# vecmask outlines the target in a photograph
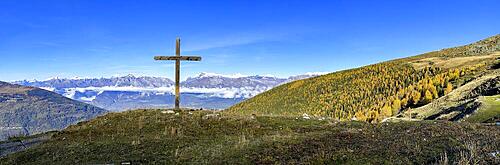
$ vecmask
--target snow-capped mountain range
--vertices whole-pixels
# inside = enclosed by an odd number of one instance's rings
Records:
[[[100,78],[54,78],[42,81],[33,80],[29,81],[25,80],[12,82],[20,85],[37,87],[58,93],[66,97],[76,100],[92,104],[109,110],[116,111],[139,108],[172,107],[174,95],[174,82],[168,78],[127,75],[122,77]],[[311,73],[285,78],[280,78],[268,75],[264,76],[245,76],[240,74],[230,75],[226,75],[204,72],[195,77],[190,77],[181,83],[181,104],[185,107],[212,109],[223,109],[281,84],[300,79],[314,77],[326,73]]]

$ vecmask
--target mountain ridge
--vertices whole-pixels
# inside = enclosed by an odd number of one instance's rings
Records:
[[[116,86],[120,87],[129,86],[154,87],[159,87],[170,86],[174,84],[173,80],[165,77],[145,76],[136,76],[132,74],[129,74],[125,76],[117,76],[96,78],[92,78],[88,77],[84,78],[75,77],[71,78],[67,78],[55,77],[44,80],[35,80],[37,79],[29,80],[20,80],[9,82],[11,83],[25,86],[44,87],[66,88],[71,87],[89,87]],[[190,77],[183,81],[181,81],[181,85],[185,85],[187,80],[191,79],[210,78],[242,79],[249,78],[259,78],[274,79],[283,82],[289,80],[295,80],[303,78],[307,78],[322,75],[330,72],[308,72],[301,74],[289,76],[285,78],[272,75],[243,75],[238,73],[230,75],[226,75],[222,74],[207,72],[202,72],[196,76]],[[149,84],[144,82],[149,80],[156,80]],[[104,83],[96,83],[100,81]],[[135,81],[140,81],[138,82],[134,82]]]
[[[29,135],[54,130],[59,130],[77,122],[87,120],[106,113],[109,111],[94,106],[72,100],[55,93],[35,87],[29,87],[3,82],[0,81],[0,129],[0,139],[4,139],[10,136],[21,134],[24,135]]]
[[[88,78],[80,79],[56,78],[43,81],[17,81],[13,83],[28,86],[34,86],[55,92],[71,99],[87,103],[110,110],[117,111],[140,108],[166,108],[173,107],[174,91],[173,83],[170,79],[162,77],[135,76],[130,74],[126,76],[106,78]],[[316,76],[322,73],[312,73],[284,78],[280,78],[266,75],[262,76],[257,75],[253,76],[247,76],[239,74],[233,75],[224,75],[220,74],[203,72],[197,76],[188,78],[181,83],[181,90],[183,102],[183,106],[193,108],[216,109],[223,109],[268,90],[280,84],[299,79]]]
[[[412,108],[424,105],[473,79],[479,74],[487,70],[491,70],[500,57],[500,34],[467,45],[449,48],[404,58],[396,59],[357,68],[348,69],[312,78],[296,81],[281,85],[230,107],[227,113],[241,114],[274,115],[300,115],[304,113],[320,116],[326,116],[344,120],[356,119],[371,122],[376,122]]]

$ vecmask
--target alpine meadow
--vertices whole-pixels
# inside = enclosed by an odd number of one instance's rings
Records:
[[[8,146],[4,152],[11,153],[2,159],[2,164],[78,164],[123,163],[146,164],[188,164],[192,163],[213,164],[272,164],[277,162],[289,164],[311,163],[342,164],[390,164],[394,163],[411,164],[446,164],[450,162],[461,164],[496,164],[500,161],[496,155],[500,140],[500,131],[494,122],[499,120],[500,112],[497,102],[500,92],[499,75],[499,34],[472,44],[423,54],[415,56],[332,73],[317,77],[295,81],[279,86],[240,103],[224,111],[212,111],[188,109],[174,110],[146,109],[111,113],[86,122],[82,122],[60,131],[19,138],[12,138],[0,145]],[[26,150],[20,149],[23,141],[34,143]],[[21,151],[15,153],[9,150]]]
[[[240,114],[277,115],[289,115],[296,116],[304,113],[316,116],[323,116],[343,120],[350,120],[354,118],[358,120],[370,122],[379,122],[385,118],[394,116],[401,112],[411,111],[412,108],[423,106],[444,95],[448,94],[455,88],[463,85],[478,76],[492,72],[499,67],[500,49],[500,34],[469,45],[445,49],[411,57],[384,62],[363,67],[336,72],[314,78],[300,80],[283,85],[229,108],[228,113]],[[489,116],[497,119],[500,116]]]
[[[423,0],[413,1],[395,0],[355,1],[333,0],[236,0],[199,1],[123,0],[116,1],[80,0],[0,0],[0,165],[91,164],[121,165],[156,164],[309,164],[356,165],[361,164],[496,165],[500,163],[500,0]]]

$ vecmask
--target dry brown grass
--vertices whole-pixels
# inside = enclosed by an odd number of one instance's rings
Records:
[[[24,92],[34,89],[31,87],[12,87],[6,86],[8,87],[1,87],[0,89],[0,93],[13,94],[22,93],[26,93]]]
[[[432,66],[446,69],[453,68],[461,67],[461,66],[474,64],[484,62],[491,60],[495,60],[496,58],[500,57],[500,52],[496,52],[490,55],[478,56],[456,57],[455,58],[443,57],[434,57],[416,60],[417,61],[408,62],[416,69],[423,69],[423,68]]]
[[[373,124],[358,122],[338,122],[334,120],[298,119],[291,117],[273,117],[257,116],[253,119],[243,116],[229,116],[222,114],[218,117],[204,119],[202,117],[212,113],[207,111],[199,111],[191,113],[181,112],[177,115],[171,114],[164,114],[156,110],[137,110],[118,113],[111,113],[87,122],[80,123],[55,134],[48,142],[19,153],[0,159],[0,164],[97,164],[131,162],[135,164],[415,164],[450,163],[457,164],[464,163],[497,164],[498,160],[487,153],[496,152],[500,141],[499,128],[477,124],[436,121],[408,122]]]

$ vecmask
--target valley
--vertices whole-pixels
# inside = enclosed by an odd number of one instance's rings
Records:
[[[102,78],[54,78],[42,81],[33,80],[29,81],[25,80],[12,82],[20,85],[37,87],[52,91],[74,100],[79,101],[112,111],[121,111],[142,108],[173,108],[174,90],[173,81],[167,78],[127,75],[122,77]],[[318,76],[323,73],[310,73],[284,78],[280,78],[273,76],[261,76],[225,75],[203,72],[197,76],[188,78],[181,83],[183,95],[181,97],[183,107],[210,109],[221,110],[266,91],[274,87],[287,82]]]
[[[38,88],[32,87],[28,87],[1,82],[0,83],[0,140],[4,140],[10,137],[32,135],[54,130],[61,130],[72,124],[75,124],[81,121],[85,121],[108,112],[109,111],[93,106],[72,100],[55,93]]]

